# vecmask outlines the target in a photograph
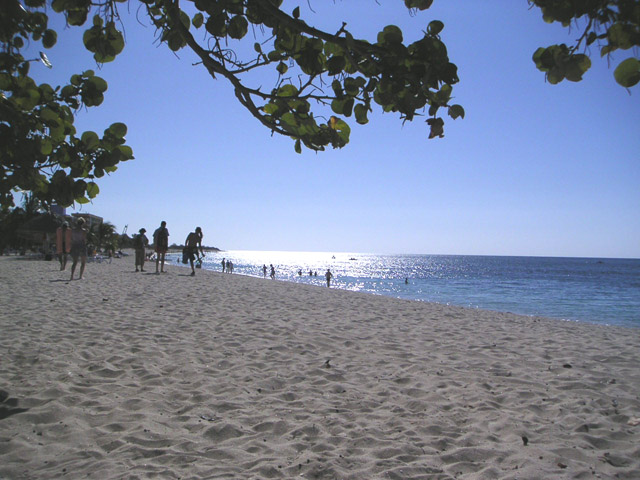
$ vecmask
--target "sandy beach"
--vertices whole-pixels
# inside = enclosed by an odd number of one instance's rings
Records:
[[[640,479],[640,329],[596,326],[409,301],[303,285],[204,271],[190,278],[190,270],[172,265],[165,274],[134,272],[133,257],[88,264],[83,280],[68,282],[69,271],[59,272],[59,263],[0,256],[0,480],[37,479],[439,479]]]

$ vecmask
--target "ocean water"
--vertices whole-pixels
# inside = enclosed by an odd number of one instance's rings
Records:
[[[324,274],[329,267],[334,276],[331,287],[399,298],[530,315],[544,316],[557,319],[640,328],[640,260],[636,259],[481,256],[415,255],[380,255],[352,253],[241,251],[227,251],[207,254],[202,268],[220,271],[222,258],[232,260],[235,274],[263,277],[262,266],[274,264],[277,280],[316,285],[326,289]],[[178,255],[168,255],[172,262],[179,262]],[[309,271],[318,274],[309,276]]]

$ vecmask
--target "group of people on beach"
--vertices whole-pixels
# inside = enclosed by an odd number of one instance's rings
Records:
[[[327,287],[330,287],[331,280],[333,279],[333,275],[329,268],[325,273],[325,278],[327,283]],[[275,271],[275,267],[270,263],[270,278],[275,280],[276,275]],[[264,264],[262,269],[263,271],[263,277],[266,278],[267,268],[266,264]],[[309,276],[313,276],[317,277],[317,272],[314,273],[311,269],[309,272]],[[299,269],[298,274],[300,277],[303,274],[302,269]]]
[[[189,233],[185,241],[184,258],[189,260],[192,272],[190,276],[195,276],[195,264],[196,258],[200,261],[205,256],[202,245],[203,233],[201,227],[196,227],[195,231]],[[156,273],[165,273],[164,267],[165,261],[165,257],[169,247],[169,234],[166,221],[162,221],[159,227],[154,231],[153,236],[154,249],[156,254]],[[146,257],[146,251],[149,241],[145,234],[147,229],[141,228],[138,234],[135,235],[133,240],[134,244],[136,272],[140,271],[144,272],[144,265]],[[198,254],[198,249],[201,255]]]
[[[221,262],[222,268],[222,273],[227,273],[232,274],[233,272],[234,266],[232,261],[225,258],[223,258]]]
[[[85,218],[79,217],[76,221],[74,227],[70,228],[69,224],[66,220],[57,230],[57,251],[60,263],[60,270],[66,270],[67,256],[69,253],[72,258],[71,276],[70,280],[73,280],[78,261],[80,264],[79,279],[82,279],[87,259],[87,231]],[[195,276],[195,266],[196,258],[200,263],[205,255],[202,245],[203,233],[201,227],[196,227],[195,231],[189,233],[185,240],[185,245],[183,253],[183,260],[185,264],[188,259],[192,271],[190,276]],[[156,274],[166,272],[164,268],[166,254],[169,247],[169,234],[166,221],[162,221],[160,225],[153,233],[153,241],[155,253]],[[146,250],[149,244],[145,228],[140,228],[133,238],[133,243],[135,254],[135,272],[145,272],[144,265],[146,258]],[[233,273],[233,262],[223,257],[222,263],[222,273]],[[328,268],[324,275],[329,288],[334,275]],[[274,265],[270,264],[270,278],[275,280],[276,274]],[[266,278],[268,268],[264,263],[263,268],[263,276]],[[298,275],[302,276],[302,270],[299,270]],[[313,271],[309,271],[309,276],[313,275]]]

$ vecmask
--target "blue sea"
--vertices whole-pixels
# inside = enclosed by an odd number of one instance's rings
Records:
[[[353,253],[241,251],[226,251],[207,254],[202,268],[220,271],[223,257],[234,262],[234,274],[263,277],[262,267],[274,264],[277,280],[327,287],[324,275],[328,267],[334,275],[331,287],[412,300],[547,317],[556,319],[640,328],[640,259],[582,258],[431,255],[381,255]],[[169,255],[173,263],[179,261],[178,255]]]

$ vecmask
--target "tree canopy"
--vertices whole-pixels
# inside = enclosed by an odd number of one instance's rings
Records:
[[[156,30],[157,38],[173,51],[191,49],[212,78],[223,78],[231,84],[238,102],[268,130],[292,138],[296,153],[305,148],[320,152],[327,147],[342,148],[348,143],[352,122],[365,125],[373,109],[396,113],[401,121],[413,121],[417,116],[426,120],[429,139],[444,136],[444,118],[464,118],[464,108],[452,102],[453,86],[459,82],[456,65],[451,62],[441,36],[445,24],[438,20],[428,21],[420,39],[408,44],[400,28],[386,25],[373,40],[359,39],[344,22],[336,32],[323,31],[302,19],[299,6],[285,12],[282,0],[146,0],[129,0],[129,5],[144,13]],[[45,52],[34,58],[24,58],[27,45],[40,44],[45,50],[56,44],[57,32],[48,27],[49,14],[63,15],[69,26],[85,26],[83,42],[98,64],[114,61],[125,45],[118,8],[128,0],[6,0],[0,14],[0,144],[2,159],[0,166],[0,204],[4,209],[12,205],[15,191],[29,191],[45,202],[68,206],[74,202],[87,203],[100,192],[95,180],[116,170],[119,163],[133,158],[133,150],[125,144],[126,126],[118,122],[106,128],[101,136],[90,131],[79,134],[74,127],[74,114],[79,108],[100,106],[108,84],[91,70],[72,75],[67,86],[38,85],[29,74],[29,65],[37,60],[51,67]],[[559,21],[565,26],[585,26],[573,46],[561,44],[538,49],[533,55],[534,62],[552,85],[566,79],[578,82],[590,66],[589,50],[597,45],[603,57],[616,50],[636,48],[640,40],[640,2],[636,0],[529,0],[530,7],[539,7],[546,22]],[[635,56],[620,63],[613,73],[618,84],[628,88],[640,82],[640,63]],[[428,9],[434,0],[404,0],[404,6],[415,13]],[[273,80],[265,88],[265,74]]]

